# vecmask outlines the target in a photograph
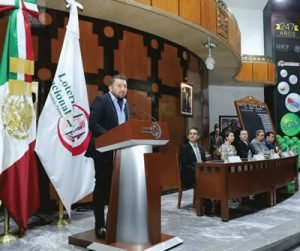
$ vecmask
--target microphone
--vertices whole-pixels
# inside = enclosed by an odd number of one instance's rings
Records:
[[[156,118],[155,118],[143,109],[135,104],[136,103],[132,103],[132,105],[131,106],[135,108],[145,115],[149,118],[152,120],[150,121],[158,122]]]

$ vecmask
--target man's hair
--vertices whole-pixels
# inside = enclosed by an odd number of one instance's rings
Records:
[[[239,133],[240,136],[242,134],[240,133],[244,131],[247,132],[247,133],[249,132],[245,129],[241,129]]]
[[[123,74],[116,74],[118,75],[111,76],[109,80],[109,86],[110,86],[114,83],[116,79],[124,80],[127,81],[127,77]]]
[[[188,133],[188,135],[191,130],[196,130],[199,135],[199,129],[195,127],[191,127],[190,129],[189,127]]]
[[[214,126],[214,129],[219,128],[219,124],[217,122]]]
[[[260,129],[258,130],[256,130],[256,135],[257,137],[260,133],[264,133],[264,130]]]
[[[265,136],[268,137],[272,135],[276,135],[272,132],[270,131],[268,132],[267,132]]]

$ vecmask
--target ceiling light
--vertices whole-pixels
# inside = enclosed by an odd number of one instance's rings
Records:
[[[213,70],[215,65],[215,59],[212,57],[211,50],[216,47],[216,44],[212,43],[209,38],[208,41],[205,45],[206,48],[208,48],[208,56],[205,61],[206,66],[208,70]]]

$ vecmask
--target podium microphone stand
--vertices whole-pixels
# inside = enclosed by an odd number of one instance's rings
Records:
[[[95,141],[96,149],[101,152],[115,150],[114,165],[108,214],[107,229],[106,240],[96,239],[93,230],[89,233],[95,238],[90,243],[84,242],[85,246],[79,245],[87,248],[91,250],[110,250],[114,247],[118,250],[167,250],[184,242],[179,238],[161,233],[161,200],[160,202],[161,190],[159,172],[156,168],[155,162],[160,161],[159,157],[160,153],[152,153],[152,146],[159,146],[167,144],[169,137],[168,124],[165,122],[154,122],[147,120],[130,120],[100,136]],[[69,243],[74,245],[79,244],[80,233],[69,237]]]

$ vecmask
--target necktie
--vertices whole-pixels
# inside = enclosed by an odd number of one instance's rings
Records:
[[[124,99],[118,99],[117,101],[120,108],[120,110],[122,110],[123,100]]]
[[[197,162],[198,163],[202,162],[202,161],[199,149],[197,145],[198,144],[194,144],[194,151],[196,156]]]

